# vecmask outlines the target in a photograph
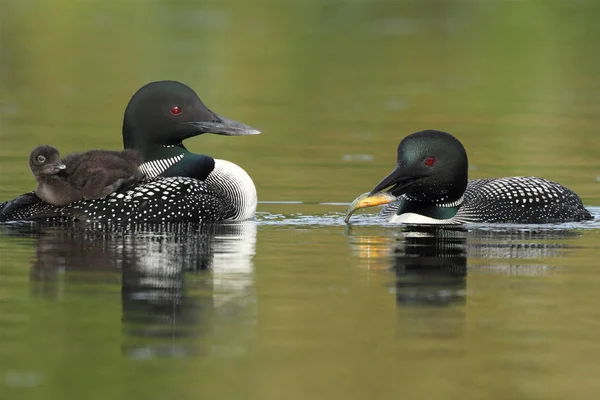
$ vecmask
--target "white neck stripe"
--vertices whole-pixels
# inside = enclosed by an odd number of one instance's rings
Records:
[[[142,173],[147,177],[154,177],[158,176],[164,172],[173,165],[183,159],[184,155],[182,154],[170,158],[154,160],[143,163],[139,168]]]

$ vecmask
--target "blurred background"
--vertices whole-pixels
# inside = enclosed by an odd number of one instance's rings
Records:
[[[97,147],[120,149],[123,111],[132,94],[148,81],[176,79],[192,87],[211,110],[263,130],[262,136],[239,138],[205,135],[185,142],[192,151],[230,160],[244,167],[256,181],[260,200],[346,201],[372,188],[395,164],[395,149],[401,138],[415,131],[431,128],[452,132],[465,144],[471,163],[471,178],[513,175],[536,175],[559,181],[582,195],[585,204],[599,205],[600,147],[600,55],[598,51],[600,3],[594,0],[529,0],[525,1],[469,0],[310,0],[118,1],[62,0],[54,1],[2,1],[0,41],[0,144],[0,198],[8,199],[35,187],[27,162],[28,152],[41,142],[55,145],[64,153]]]

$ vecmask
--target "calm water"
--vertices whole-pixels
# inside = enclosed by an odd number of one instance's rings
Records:
[[[255,180],[260,200],[256,221],[220,226],[147,226],[108,230],[100,227],[0,226],[0,399],[156,399],[459,398],[535,399],[596,398],[600,385],[597,376],[600,329],[600,157],[600,52],[600,3],[593,1],[496,1],[274,0],[55,2],[27,0],[0,4],[0,201],[33,189],[26,156],[35,145],[48,142],[65,153],[96,147],[119,149],[123,109],[133,92],[151,80],[177,79],[193,87],[212,110],[263,130],[263,136],[239,138],[206,135],[186,141],[190,150],[233,161],[245,168]],[[596,222],[536,227],[469,226],[463,229],[402,228],[379,224],[373,214],[358,214],[351,228],[342,223],[344,204],[370,189],[393,168],[397,143],[407,134],[430,127],[454,133],[468,148],[471,178],[534,175],[558,181],[577,191],[596,217]]]

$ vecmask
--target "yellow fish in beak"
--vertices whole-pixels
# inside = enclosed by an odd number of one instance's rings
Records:
[[[346,215],[344,221],[348,223],[353,213],[358,209],[371,207],[388,204],[398,199],[390,193],[384,192],[379,192],[374,194],[370,195],[370,193],[365,193],[356,198],[350,205],[346,211]]]

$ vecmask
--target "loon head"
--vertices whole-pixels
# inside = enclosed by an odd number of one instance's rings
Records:
[[[65,164],[61,161],[59,151],[54,147],[47,145],[42,145],[33,149],[29,158],[29,166],[34,176],[38,181],[44,177],[58,174],[66,168]]]
[[[258,134],[261,132],[242,123],[221,116],[208,109],[193,90],[180,82],[172,81],[159,81],[147,84],[138,90],[130,100],[125,110],[123,126],[123,139],[125,148],[134,148],[141,151],[145,159],[150,160],[157,156],[158,147],[168,147],[177,146],[183,148],[182,140],[205,133],[210,133],[233,136]]]
[[[396,168],[370,191],[371,195],[385,190],[396,197],[404,195],[410,200],[434,203],[449,203],[458,200],[463,194],[466,189],[468,178],[468,161],[466,152],[462,144],[453,136],[445,132],[433,130],[426,130],[406,136],[398,146]]]
[[[400,143],[397,150],[397,161],[395,169],[372,189],[370,193],[362,195],[353,202],[347,213],[346,220],[348,220],[352,213],[359,208],[370,207],[389,203],[401,196],[407,201],[424,204],[437,205],[447,205],[459,202],[466,189],[468,181],[468,161],[466,152],[460,141],[453,136],[445,132],[434,130],[425,130],[407,136]]]

